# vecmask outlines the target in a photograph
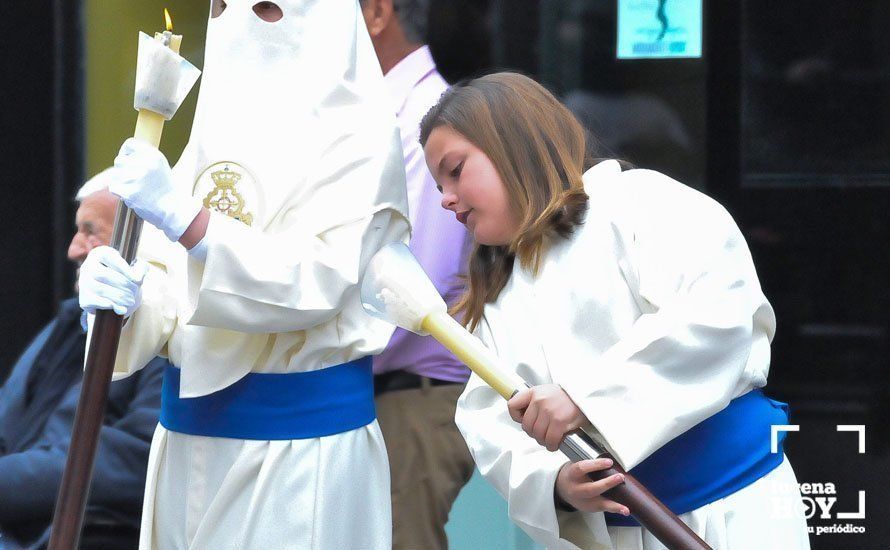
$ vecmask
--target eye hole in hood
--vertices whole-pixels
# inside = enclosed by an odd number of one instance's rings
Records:
[[[259,18],[266,22],[273,23],[278,21],[283,17],[283,13],[280,7],[273,2],[267,1],[259,2],[253,6],[253,10]]]
[[[224,10],[226,9],[227,5],[224,0],[213,0],[211,7],[211,18],[215,18],[221,15]]]

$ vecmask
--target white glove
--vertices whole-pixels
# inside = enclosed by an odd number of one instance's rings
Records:
[[[109,191],[118,196],[141,218],[164,232],[171,241],[177,242],[195,218],[202,207],[201,202],[183,190],[175,187],[173,183],[171,169],[165,157],[157,148],[134,138],[130,138],[124,142],[114,163]]]
[[[137,260],[133,266],[128,265],[117,250],[108,246],[102,246],[91,250],[81,267],[78,281],[79,289],[79,304],[85,313],[94,313],[99,309],[112,309],[118,314],[128,318],[141,305],[141,286],[149,265],[144,260]]]

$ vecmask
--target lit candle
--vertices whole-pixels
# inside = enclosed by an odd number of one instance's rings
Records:
[[[162,33],[156,33],[154,38],[158,39],[160,36],[164,42],[164,45],[169,47],[173,51],[178,54],[179,53],[182,39],[182,35],[173,35],[172,32],[173,26],[172,19],[166,7],[164,11],[165,21],[165,26],[166,30]]]
[[[155,146],[159,146],[165,120],[169,119],[178,107],[177,94],[180,77],[180,58],[178,54],[181,46],[182,36],[172,34],[173,26],[169,11],[164,9],[166,31],[155,33],[153,45],[146,42],[143,34],[140,38],[140,58],[138,62],[135,105],[139,112],[134,136]]]
[[[172,21],[168,12],[165,8],[166,31],[155,34],[154,39],[140,31],[134,100],[134,106],[138,113],[134,137],[155,147],[159,146],[165,120],[171,119],[200,75],[200,71],[179,55],[182,37],[172,34]],[[129,263],[134,259],[141,229],[141,220],[122,203],[118,209],[111,243]]]

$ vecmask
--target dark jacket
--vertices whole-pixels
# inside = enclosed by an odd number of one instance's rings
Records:
[[[32,542],[44,535],[52,519],[52,513],[65,464],[80,387],[84,357],[85,336],[80,325],[80,310],[75,299],[64,301],[55,319],[38,334],[16,363],[7,382],[0,389],[0,533],[23,542]],[[157,358],[138,373],[111,384],[108,405],[100,437],[85,521],[85,539],[91,524],[103,529],[120,527],[138,534],[150,442],[159,416],[161,383],[166,360]]]

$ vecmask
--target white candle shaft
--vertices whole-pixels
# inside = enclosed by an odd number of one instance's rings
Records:
[[[500,368],[497,357],[477,339],[445,312],[431,314],[424,318],[421,327],[450,351],[504,398],[509,399],[517,389],[513,379]]]

